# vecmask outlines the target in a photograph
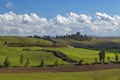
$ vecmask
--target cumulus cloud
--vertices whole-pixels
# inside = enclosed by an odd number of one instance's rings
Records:
[[[10,12],[2,14],[0,14],[0,35],[35,35],[33,34],[42,35],[62,35],[66,34],[75,33],[79,31],[80,32],[83,34],[85,34],[85,33],[89,35],[96,36],[120,36],[120,16],[118,15],[111,16],[105,13],[97,12],[96,11],[96,15],[94,17],[84,14],[79,14],[72,12],[71,12],[65,17],[61,15],[57,15],[55,18],[51,19],[43,18],[39,16],[35,13],[25,14],[17,14],[11,11]]]
[[[13,7],[13,3],[10,1],[8,1],[6,5],[7,8],[11,9]]]

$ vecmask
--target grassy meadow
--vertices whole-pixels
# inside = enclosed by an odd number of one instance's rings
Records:
[[[0,45],[6,44],[5,43],[6,41],[8,45],[12,45],[13,43],[17,45],[14,46],[44,46],[42,47],[47,46],[52,46],[53,43],[51,41],[40,39],[27,37],[23,37],[13,36],[0,36]]]
[[[4,74],[0,74],[0,79],[3,80],[120,80],[120,75],[119,77],[120,73],[120,69],[113,69],[109,70],[96,71],[84,72],[68,72],[70,73],[66,72],[62,72],[52,73],[53,72],[46,73],[48,72],[42,73],[18,73]]]
[[[9,58],[10,66],[24,66],[24,65],[26,62],[26,58],[29,57],[30,61],[30,66],[37,66],[40,64],[40,60],[43,59],[45,60],[45,65],[49,65],[54,64],[57,59],[60,65],[61,64],[72,64],[67,62],[66,62],[59,58],[52,54],[54,53],[51,52],[47,52],[43,50],[54,50],[62,52],[64,54],[70,58],[78,61],[81,59],[83,59],[83,63],[90,63],[90,64],[94,62],[95,60],[95,58],[97,58],[99,62],[98,55],[100,51],[101,50],[89,49],[82,48],[64,47],[49,47],[53,45],[54,44],[50,41],[45,40],[41,39],[30,38],[22,37],[12,37],[8,36],[8,37],[3,36],[1,37],[0,38],[0,65],[3,65],[4,61],[7,55]],[[16,73],[4,74],[0,74],[0,79],[3,80],[120,80],[120,69],[113,69],[109,70],[96,71],[82,72],[54,72],[56,73],[51,72],[33,73]],[[107,49],[106,52],[106,57],[110,57],[111,61],[115,61],[115,54],[117,53],[120,58],[120,50],[118,49]],[[4,46],[5,42],[7,42],[7,44],[12,43],[19,43],[23,45],[24,46],[19,47],[15,46],[14,47],[5,45]],[[20,65],[19,61],[22,54],[24,57],[24,61],[23,65]],[[77,43],[77,42],[73,40],[69,40],[66,42],[73,43],[71,42]],[[105,60],[105,62],[108,62],[107,58]],[[64,43],[66,44],[63,39],[62,43]],[[28,49],[29,50],[24,50],[24,49]],[[84,42],[82,43],[86,43],[86,44],[88,43]],[[48,47],[45,47],[46,45]],[[100,42],[102,41],[101,39]],[[118,39],[117,41],[119,41]],[[93,40],[92,42],[94,42]],[[42,47],[43,45],[44,47]],[[61,43],[61,40],[60,41]]]
[[[37,51],[24,51],[22,47],[0,47],[0,65],[3,65],[3,63],[5,59],[6,56],[10,57],[9,58],[10,66],[20,66],[19,59],[20,61],[20,56],[23,55],[24,57],[24,64],[26,62],[26,58],[29,57],[30,61],[30,65],[33,66],[39,65],[40,64],[40,60],[43,59],[45,60],[45,64],[49,65],[50,64],[55,64],[53,63],[57,60],[60,61],[58,62],[62,64],[63,63],[67,63],[58,58],[54,56],[51,52]],[[33,49],[37,49],[37,47],[32,47],[34,48],[30,48]]]
[[[24,56],[24,63],[26,62],[26,58],[29,57],[30,61],[30,64],[31,66],[35,66],[40,64],[40,59],[44,58],[43,59],[45,60],[45,64],[47,65],[52,64],[54,64],[55,61],[58,60],[59,64],[68,64],[68,63],[57,57],[52,54],[52,52],[38,51],[37,50],[47,49],[50,50],[55,50],[60,51],[62,52],[70,58],[78,61],[81,59],[85,60],[84,61],[83,63],[93,63],[95,60],[96,57],[98,60],[98,56],[99,50],[91,50],[79,48],[49,48],[33,47],[9,47],[3,46],[1,47],[0,48],[0,65],[3,65],[3,63],[5,59],[6,55],[7,56],[9,57],[10,65],[13,66],[21,66],[19,62],[21,54],[22,55]],[[106,57],[109,56],[112,61],[115,61],[115,53],[117,53],[120,51],[118,50],[111,50],[106,51]],[[25,51],[22,49],[27,48],[31,50],[29,51]],[[108,62],[107,58],[105,61]],[[120,57],[120,54],[119,55]]]
[[[94,61],[96,57],[99,61],[98,57],[98,53],[99,55],[100,50],[92,50],[80,48],[46,48],[52,50],[57,50],[62,52],[68,56],[69,57],[78,61],[81,59],[85,60],[84,61],[84,63],[90,63],[94,62]],[[112,50],[107,50],[106,53],[106,57],[108,57],[108,55],[113,62],[115,59],[115,54],[119,54],[118,55],[120,58],[120,53],[119,55],[120,50],[116,49],[110,49]],[[108,62],[107,58],[105,61]]]

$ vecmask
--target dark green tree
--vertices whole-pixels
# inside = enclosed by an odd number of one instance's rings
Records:
[[[107,59],[110,64],[111,60],[109,56],[107,56]]]
[[[28,56],[26,59],[26,62],[24,66],[27,67],[29,66],[30,62],[30,60]]]
[[[8,44],[6,40],[4,43],[4,45],[7,45]]]
[[[8,55],[5,59],[4,63],[4,67],[9,67],[10,65],[9,58]]]
[[[103,50],[99,52],[99,61],[102,63],[104,63],[105,57],[105,51]]]
[[[118,54],[115,54],[115,58],[117,64],[118,62]]]
[[[41,67],[45,66],[45,62],[43,58],[42,58],[40,62],[40,67]]]
[[[20,57],[19,63],[22,65],[24,62],[24,56],[22,54]]]
[[[82,59],[79,60],[79,65],[83,65],[82,64],[84,60]]]

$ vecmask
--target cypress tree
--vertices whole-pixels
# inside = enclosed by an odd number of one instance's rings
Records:
[[[40,62],[40,67],[41,67],[45,66],[45,62],[43,58],[42,58]]]
[[[9,58],[8,55],[5,59],[4,63],[4,67],[9,67],[10,65]]]

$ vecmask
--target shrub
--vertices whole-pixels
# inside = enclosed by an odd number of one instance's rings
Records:
[[[9,58],[8,55],[5,59],[4,63],[4,67],[9,67],[10,65]]]
[[[79,60],[79,65],[83,65],[82,64],[84,60],[82,59]]]
[[[4,45],[7,45],[8,44],[6,40],[4,43]]]
[[[85,65],[91,65],[89,63],[85,63]]]
[[[98,58],[96,56],[94,59],[94,63],[97,64],[98,62]]]

